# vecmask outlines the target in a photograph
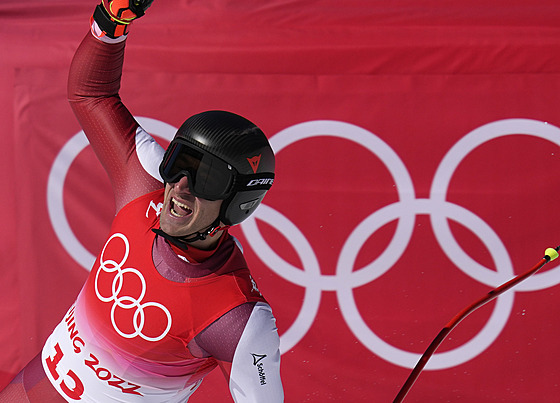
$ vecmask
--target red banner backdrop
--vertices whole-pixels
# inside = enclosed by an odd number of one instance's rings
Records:
[[[135,23],[128,45],[121,97],[145,127],[164,144],[187,116],[205,109],[230,109],[255,121],[267,133],[277,153],[277,182],[255,217],[232,231],[241,241],[260,288],[273,306],[282,342],[282,372],[287,402],[391,402],[420,356],[445,323],[472,301],[538,262],[546,248],[560,243],[558,210],[560,160],[560,7],[553,1],[493,1],[451,6],[428,0],[400,2],[398,7],[375,1],[251,1],[156,1],[145,18]],[[5,385],[35,354],[80,290],[94,256],[102,245],[113,211],[111,189],[66,102],[65,81],[72,53],[85,33],[93,3],[62,1],[53,3],[4,1],[0,6],[2,160],[1,309],[0,384]],[[417,402],[556,402],[559,391],[556,373],[558,359],[560,268],[554,261],[541,272],[467,318],[441,345],[406,400]],[[195,402],[231,401],[221,373],[212,374],[191,400]]]

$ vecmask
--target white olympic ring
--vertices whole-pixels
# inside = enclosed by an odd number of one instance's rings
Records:
[[[270,142],[276,153],[294,142],[317,136],[333,136],[353,141],[365,147],[384,162],[396,183],[400,200],[375,212],[361,222],[347,239],[340,253],[335,275],[323,275],[313,250],[306,238],[290,220],[270,207],[262,204],[241,226],[246,238],[257,255],[278,275],[291,282],[305,288],[302,307],[293,324],[281,337],[281,349],[284,353],[294,347],[310,329],[319,307],[322,291],[336,291],[344,319],[354,334],[369,350],[393,364],[412,369],[421,355],[398,349],[379,338],[367,325],[358,311],[352,290],[376,279],[389,270],[404,253],[411,238],[416,215],[429,214],[437,241],[453,263],[466,274],[484,284],[496,287],[513,276],[513,267],[505,246],[489,225],[469,210],[445,200],[448,185],[453,172],[464,157],[482,143],[498,137],[513,134],[524,134],[542,138],[560,146],[560,129],[539,121],[524,119],[509,119],[491,123],[480,127],[468,134],[451,149],[441,162],[435,175],[429,199],[416,199],[411,179],[404,165],[394,151],[373,133],[353,125],[336,121],[311,121],[290,127],[271,137]],[[494,342],[506,324],[513,305],[514,291],[500,296],[487,323],[479,333],[467,343],[447,352],[435,354],[425,369],[445,369],[461,364],[474,358]],[[448,219],[458,222],[478,236],[490,251],[497,271],[486,268],[473,260],[458,246],[449,228]],[[354,270],[357,255],[366,241],[377,229],[398,218],[397,228],[389,245],[381,255],[365,267]],[[257,226],[256,219],[262,220],[280,231],[295,249],[302,263],[303,271],[285,261],[267,244]],[[532,291],[560,284],[559,266],[542,274],[535,275],[515,291]]]
[[[355,142],[365,147],[385,164],[395,182],[399,200],[373,213],[362,221],[349,236],[340,252],[335,275],[323,275],[317,258],[309,242],[297,227],[285,216],[263,203],[240,227],[256,254],[278,275],[295,284],[306,288],[301,309],[292,325],[281,335],[281,349],[284,353],[294,347],[310,329],[317,314],[323,291],[336,291],[343,317],[354,334],[363,345],[378,356],[396,365],[412,369],[421,355],[398,349],[379,338],[364,321],[356,305],[352,289],[375,280],[388,271],[401,257],[410,241],[417,215],[429,215],[436,239],[449,259],[462,271],[483,284],[495,287],[512,277],[513,269],[510,257],[501,240],[489,225],[470,211],[446,200],[447,191],[452,175],[462,160],[475,148],[493,139],[514,134],[523,134],[541,138],[560,146],[560,129],[544,122],[526,119],[506,119],[481,126],[466,135],[450,149],[441,162],[434,177],[429,198],[417,200],[411,178],[406,167],[395,152],[376,135],[360,127],[339,121],[310,121],[284,129],[271,138],[270,142],[276,153],[297,141],[318,136],[338,137]],[[512,308],[515,292],[540,290],[560,283],[559,266],[541,274],[537,274],[508,293],[500,296],[487,323],[477,335],[462,346],[433,356],[425,369],[445,369],[467,362],[481,353],[494,342],[506,324]],[[67,222],[62,199],[62,189],[70,164],[88,144],[81,131],[67,143],[57,157],[50,173],[48,187],[48,202],[49,214],[59,240],[74,259],[88,270],[95,259],[78,241]],[[456,242],[448,223],[449,219],[460,223],[481,239],[491,254],[496,271],[486,268],[468,256]],[[364,243],[377,229],[394,220],[398,220],[397,227],[390,243],[380,256],[364,267],[354,269],[357,256]],[[295,267],[284,260],[266,243],[257,226],[256,219],[263,220],[287,236],[302,262],[303,269]],[[144,128],[149,132],[171,140],[176,130],[173,126],[147,118],[138,118]],[[118,299],[113,307],[139,307],[131,297]],[[135,327],[138,320],[143,324],[143,317],[138,312],[134,317]],[[106,261],[106,265],[118,266],[114,261]],[[120,289],[120,278],[112,290]]]
[[[125,338],[133,338],[139,336],[147,341],[158,341],[164,338],[170,330],[172,322],[172,318],[168,309],[162,304],[155,302],[147,302],[141,303],[145,295],[147,289],[145,280],[142,274],[135,268],[123,268],[129,254],[129,241],[123,234],[115,233],[107,241],[100,255],[100,265],[95,277],[95,291],[99,300],[103,302],[114,302],[111,311],[111,322],[116,332],[121,336]],[[160,309],[167,316],[167,327],[158,337],[151,337],[142,333],[145,322],[145,318],[144,309],[147,307],[155,307]],[[135,308],[132,322],[135,331],[131,333],[126,333],[122,331],[116,323],[115,312],[118,307],[126,310]],[[141,288],[140,295],[135,298],[131,296],[120,296],[124,280],[125,273],[132,273],[141,281]],[[114,260],[110,259],[105,259],[105,252],[108,245],[116,238],[121,239],[124,245],[125,249],[122,260],[118,263]],[[109,296],[103,296],[99,290],[98,281],[100,273],[113,273],[117,272],[113,279],[111,288],[112,294]]]

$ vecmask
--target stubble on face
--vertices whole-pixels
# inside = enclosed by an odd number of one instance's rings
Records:
[[[182,178],[179,182],[171,184],[167,183],[165,186],[163,207],[160,216],[160,223],[161,229],[169,235],[179,237],[187,236],[206,229],[214,222],[219,215],[220,210],[223,200],[212,201],[196,197],[191,194],[186,183],[186,178]]]

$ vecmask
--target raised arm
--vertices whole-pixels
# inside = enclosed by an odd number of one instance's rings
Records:
[[[110,177],[115,196],[117,211],[128,202],[141,195],[161,187],[161,182],[150,175],[140,162],[136,144],[141,140],[150,142],[153,140],[143,131],[122,102],[119,95],[126,40],[126,35],[116,36],[105,32],[103,26],[110,25],[110,19],[102,3],[96,8],[91,32],[86,35],[76,52],[70,68],[68,84],[68,99],[73,110],[97,156]],[[148,147],[153,153],[152,159],[156,162],[164,153],[157,147]]]

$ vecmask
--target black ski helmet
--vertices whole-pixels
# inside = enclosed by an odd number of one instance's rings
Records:
[[[254,123],[239,115],[227,111],[213,110],[193,115],[182,124],[168,148],[159,168],[161,176],[167,182],[182,175],[189,175],[189,185],[194,195],[212,200],[223,199],[219,219],[226,225],[235,225],[240,223],[252,214],[263,199],[274,180],[275,156],[266,136]]]

